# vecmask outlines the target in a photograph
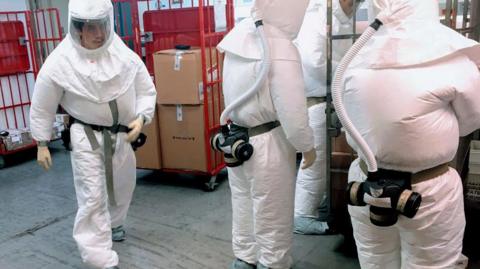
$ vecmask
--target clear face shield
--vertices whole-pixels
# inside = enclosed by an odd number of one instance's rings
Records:
[[[70,34],[74,42],[86,49],[91,50],[95,50],[101,48],[109,39],[111,35],[111,21],[108,16],[101,19],[81,19],[72,17],[70,20]]]

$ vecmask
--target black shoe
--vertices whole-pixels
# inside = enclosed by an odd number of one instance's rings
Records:
[[[125,240],[126,238],[126,233],[123,227],[124,226],[117,226],[119,227],[112,228],[112,241],[117,242],[121,242]]]
[[[230,267],[230,269],[255,269],[258,267],[254,264],[250,264],[240,259],[236,258],[232,263]]]

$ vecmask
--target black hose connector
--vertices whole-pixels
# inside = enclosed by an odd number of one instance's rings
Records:
[[[259,20],[254,22],[256,23],[255,24],[256,28],[261,27],[259,26],[263,26],[263,20]]]
[[[221,132],[224,136],[227,136],[230,131],[229,126],[228,128],[228,124],[224,124],[226,125],[222,125],[221,128],[220,126]]]
[[[370,28],[371,27],[377,31],[378,31],[378,30],[383,24],[380,20],[376,19],[370,24]]]
[[[132,141],[131,144],[132,147],[134,151],[141,147],[146,143],[147,137],[144,133],[140,133],[136,140]]]

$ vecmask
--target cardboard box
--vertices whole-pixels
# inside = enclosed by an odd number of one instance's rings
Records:
[[[67,126],[62,122],[55,121],[53,124],[52,131],[52,135],[51,140],[56,140],[61,138],[61,132],[65,130],[65,126]]]
[[[69,124],[70,116],[71,115],[65,114],[56,114],[55,121],[56,122],[63,123],[66,127]]]
[[[14,150],[33,144],[33,138],[32,138],[30,130],[27,128],[23,128],[21,129],[10,129],[6,130],[9,134],[10,135],[4,137],[0,137],[1,140],[5,147],[5,149],[9,151]]]
[[[146,143],[135,152],[136,156],[136,160],[137,168],[150,169],[162,169],[161,149],[160,134],[158,119],[158,109],[157,107],[154,117],[149,125],[145,126],[142,131],[147,137]]]
[[[331,167],[335,169],[343,169],[348,171],[350,165],[356,157],[357,156],[352,153],[338,152],[332,152]]]
[[[210,142],[205,140],[204,111],[204,105],[159,105],[159,113],[160,133],[162,148],[162,155],[163,167],[169,169],[191,170],[204,172],[208,172],[206,153],[206,145]],[[208,145],[208,148],[211,152],[212,162],[214,162],[214,154]]]
[[[348,171],[344,171],[338,170],[340,171],[332,171],[331,176],[331,184],[330,188],[331,194],[332,209],[335,213],[340,215],[340,213],[347,215],[347,193],[346,191],[348,183]]]
[[[202,71],[201,50],[197,48],[189,50],[165,50],[159,51],[153,54],[154,65],[155,83],[157,91],[157,104],[199,104],[203,103],[203,88]],[[216,80],[218,74],[221,70],[217,71],[215,47],[210,50],[205,51],[209,60],[211,55],[212,63],[206,66],[213,66],[207,72],[207,80]]]
[[[354,152],[352,148],[348,145],[345,132],[343,132],[337,137],[332,138],[332,152],[337,152],[352,153]]]

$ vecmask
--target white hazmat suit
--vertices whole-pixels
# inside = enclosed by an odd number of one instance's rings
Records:
[[[113,8],[110,0],[69,0],[69,33],[47,59],[38,76],[33,96],[30,120],[33,137],[38,141],[50,141],[55,113],[59,104],[74,118],[84,123],[102,126],[111,126],[115,124],[128,125],[138,118],[143,118],[146,124],[151,121],[155,107],[156,93],[152,80],[140,58],[125,45],[113,30]],[[83,261],[94,268],[106,268],[118,265],[118,255],[112,248],[111,228],[123,225],[129,207],[136,181],[136,165],[135,156],[130,143],[126,141],[127,134],[123,132],[116,133],[88,130],[87,125],[76,122],[70,128],[72,149],[71,157],[78,208],[73,231],[73,236],[77,243]],[[80,42],[78,25],[84,25],[82,32],[93,22],[106,27],[102,31],[106,34],[102,45],[96,49],[87,49]],[[113,172],[112,185],[108,184],[107,168],[109,156]],[[113,155],[106,154],[109,143],[113,143],[112,147]]]
[[[297,38],[294,42],[298,49],[302,60],[303,75],[305,83],[305,93],[308,100],[308,108],[309,124],[313,131],[315,139],[316,159],[313,165],[306,169],[298,169],[295,198],[295,232],[305,234],[320,234],[325,233],[328,226],[324,223],[316,220],[319,216],[318,209],[326,190],[326,155],[327,131],[325,110],[327,105],[325,101],[327,86],[327,59],[326,55],[327,51],[326,17],[327,9],[326,1],[311,0],[307,9],[302,26]],[[338,0],[333,0],[332,13],[332,35],[351,34],[353,22],[345,13]],[[332,53],[332,64],[333,70],[352,44],[352,40],[337,40],[333,42]]]
[[[344,97],[345,107],[352,121],[375,155],[379,168],[415,173],[450,162],[456,153],[459,136],[464,136],[480,127],[480,100],[478,96],[480,88],[480,48],[477,43],[464,37],[439,23],[439,8],[437,0],[374,0],[372,11],[386,14],[403,7],[411,12],[404,12],[394,16],[370,39],[353,60],[344,77],[345,88]],[[465,222],[461,179],[456,171],[451,168],[446,172],[428,180],[412,184],[412,189],[422,195],[422,204],[412,220],[400,214],[396,224],[389,227],[377,227],[372,224],[369,217],[369,206],[361,207],[349,206],[361,267],[371,269],[398,269],[402,268],[429,269],[466,268],[466,259],[461,253]],[[362,181],[367,179],[357,160],[350,166],[349,181]],[[357,150],[357,145],[347,136],[350,145]]]
[[[313,151],[313,139],[312,130],[308,125],[306,104],[300,59],[297,50],[292,42],[299,30],[308,2],[307,0],[278,0],[268,1],[256,0],[252,15],[255,19],[262,18],[265,32],[270,45],[272,63],[266,83],[255,96],[229,115],[234,124],[250,128],[266,123],[278,120],[282,126],[262,134],[250,137],[250,143],[255,148],[252,157],[241,166],[228,169],[229,179],[232,195],[233,223],[232,232],[233,250],[236,257],[250,264],[258,264],[262,267],[288,269],[292,264],[291,252],[292,240],[296,150],[303,152]],[[247,18],[238,24],[217,47],[225,53],[223,77],[224,81],[223,87],[226,105],[231,103],[253,84],[261,64],[262,55],[261,44],[252,18]]]

